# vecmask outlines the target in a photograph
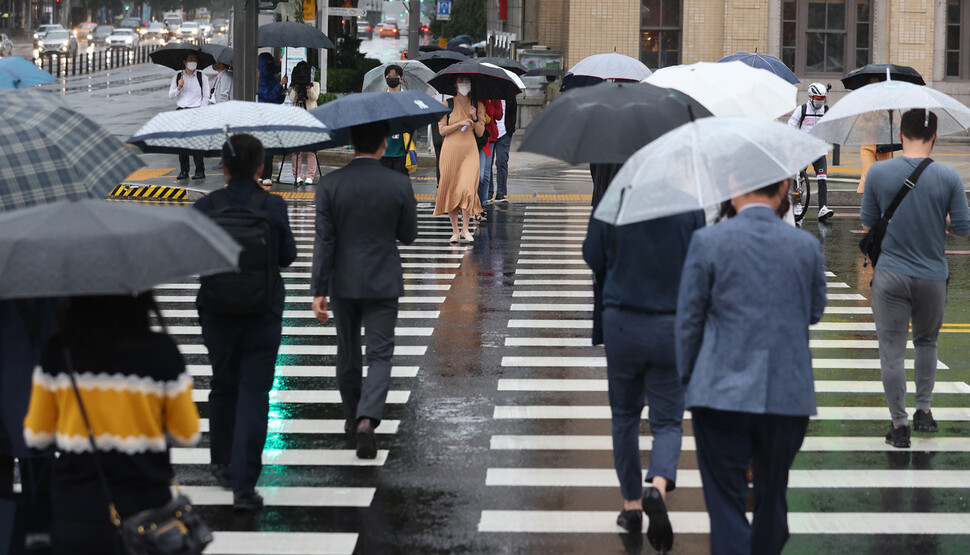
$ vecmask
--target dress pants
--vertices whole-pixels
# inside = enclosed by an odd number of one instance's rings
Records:
[[[200,310],[203,340],[208,350],[213,372],[209,402],[211,463],[230,465],[233,490],[250,490],[255,487],[262,470],[262,454],[267,434],[269,395],[274,379],[275,365],[282,334],[282,317],[271,313],[253,317],[235,317],[215,315]]]
[[[387,168],[398,172],[408,176],[410,175],[406,165],[406,155],[402,156],[392,157],[385,156],[380,159],[381,164]]]
[[[204,165],[204,156],[201,154],[193,154],[192,156],[194,163],[196,173],[204,173],[205,170]],[[179,154],[180,173],[188,173],[190,168],[189,161],[189,155],[185,154]]]
[[[790,467],[803,441],[809,420],[807,416],[789,416],[735,412],[696,407],[691,409],[698,461],[711,528],[710,541],[712,555],[780,554],[789,537],[786,495]],[[749,524],[745,512],[749,492],[746,474],[749,462],[753,462],[753,484],[754,502],[753,521]]]
[[[336,376],[346,422],[354,427],[361,418],[371,419],[376,427],[382,418],[390,381],[391,361],[394,349],[394,337],[399,302],[397,297],[384,299],[347,299],[331,297],[330,307],[333,311],[337,337]],[[366,334],[366,356],[368,367],[368,378],[363,380],[361,348],[361,328],[362,324]]]

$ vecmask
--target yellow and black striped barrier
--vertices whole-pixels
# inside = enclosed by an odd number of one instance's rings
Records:
[[[185,200],[187,195],[186,189],[179,187],[157,186],[139,186],[119,185],[108,195],[112,197],[141,198],[148,199]]]

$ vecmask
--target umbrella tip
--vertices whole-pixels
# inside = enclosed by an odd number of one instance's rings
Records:
[[[689,115],[690,122],[694,122],[695,121],[695,117],[692,106],[689,103],[687,106],[688,115]]]
[[[886,77],[887,81],[893,80],[891,78],[891,74],[890,69],[888,66],[886,69]]]

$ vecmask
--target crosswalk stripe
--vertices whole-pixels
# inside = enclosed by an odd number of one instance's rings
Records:
[[[593,280],[565,279],[545,279],[541,280],[521,279],[515,279],[513,283],[514,286],[593,286]]]
[[[581,379],[503,378],[498,381],[498,391],[564,392],[608,392],[608,381],[604,379]],[[874,393],[883,394],[884,390],[881,381],[831,380],[815,380],[815,393]],[[935,383],[934,394],[970,394],[970,385],[961,381],[943,381]],[[907,391],[912,394],[916,391],[914,382],[907,382]]]
[[[524,259],[520,258],[517,262],[517,264],[549,265],[560,265],[564,264],[575,265],[586,265],[585,259],[579,258],[548,259]]]
[[[273,434],[277,433],[298,434],[345,434],[344,428],[345,420],[341,419],[304,419],[270,418],[268,422],[268,433]],[[375,429],[375,433],[383,435],[392,435],[397,434],[400,422],[399,420],[386,420],[381,420],[380,425]],[[206,433],[210,431],[210,422],[208,418],[201,418],[200,423],[200,432]]]
[[[875,331],[875,326],[874,322],[821,322],[810,326],[810,331]]]
[[[541,291],[537,290],[513,291],[512,298],[529,298],[533,297],[540,298],[593,298],[594,295],[592,289],[585,289],[581,290],[561,290]],[[838,288],[846,284],[833,283],[829,283],[828,288]],[[833,294],[829,294],[829,299],[833,298]],[[852,299],[841,299],[844,300],[859,300],[854,298]]]
[[[591,339],[586,337],[574,338],[552,338],[530,337],[506,337],[505,346],[534,347],[592,347]],[[827,348],[840,349],[878,349],[878,340],[848,340],[840,339],[834,340],[812,339],[808,342],[810,348],[819,349]],[[907,348],[914,349],[913,341],[907,341]]]
[[[496,450],[533,451],[538,450],[577,451],[612,451],[612,437],[608,435],[492,435],[489,449]],[[899,452],[898,448],[888,445],[883,437],[828,437],[806,436],[800,450],[804,452]],[[951,437],[931,438],[913,437],[911,451],[916,452],[970,452],[970,438]],[[682,439],[682,451],[696,451],[695,437],[685,435]],[[650,450],[652,445],[652,436],[640,436],[640,450]]]
[[[282,335],[286,337],[296,337],[325,336],[330,337],[336,335],[336,327],[326,326],[309,326],[283,327]],[[395,327],[395,335],[398,337],[428,337],[432,335],[434,327]],[[194,335],[201,336],[201,326],[188,326],[170,325],[165,328],[168,334],[173,335]]]
[[[460,259],[464,258],[465,254],[443,253],[433,253],[413,252],[409,251],[400,253],[402,260],[422,259]],[[299,258],[313,258],[313,249],[308,247],[304,248],[299,248],[297,256]]]
[[[261,487],[256,488],[267,506],[332,507],[369,507],[372,502],[377,488],[355,487]],[[181,492],[191,498],[193,506],[231,506],[233,502],[233,492],[214,486],[192,486],[180,485]]]
[[[342,404],[340,392],[335,390],[272,390],[270,394],[270,403],[317,404]],[[406,404],[410,396],[410,391],[389,390],[386,399],[386,404]],[[207,403],[209,398],[210,390],[206,389],[192,389],[192,399],[198,403]]]
[[[610,420],[612,416],[610,406],[604,405],[504,405],[496,406],[493,412],[493,419],[500,420]],[[810,417],[814,420],[840,420],[863,421],[871,420],[884,421],[889,418],[888,409],[884,407],[845,407],[819,406],[817,415]],[[933,407],[932,412],[936,420],[962,422],[970,420],[970,408]],[[944,390],[935,393],[970,393],[970,387],[963,382],[941,382]],[[915,385],[909,381],[907,388],[909,393],[915,393]],[[691,419],[691,411],[685,410],[684,419]],[[869,391],[869,393],[882,393],[878,391]]]
[[[305,366],[285,365],[276,365],[274,375],[278,377],[314,377],[333,378],[337,375],[335,366],[319,366],[309,365]],[[419,371],[419,366],[393,366],[391,372],[391,378],[411,378],[416,377]],[[186,366],[188,373],[193,376],[212,376],[212,367],[208,365],[190,365]],[[363,376],[367,377],[368,367],[363,366]]]
[[[357,533],[270,532],[241,532],[217,531],[213,534],[213,541],[205,550],[206,555],[350,555],[355,551],[358,538]]]
[[[445,302],[445,297],[435,296],[404,296],[399,298],[400,304],[419,304],[423,303],[434,304],[439,304]],[[196,299],[196,295],[160,295],[155,298],[156,302],[161,303],[194,303]],[[313,296],[288,294],[284,300],[288,303],[304,303],[309,304],[313,302]]]
[[[375,459],[358,459],[355,450],[301,449],[264,449],[262,459],[264,465],[321,466],[384,466],[389,451],[379,449]],[[185,448],[175,447],[170,449],[170,456],[172,464],[178,465],[199,464],[210,464],[210,452],[208,448]]]
[[[451,289],[451,284],[404,284],[404,291],[447,291]],[[190,290],[197,291],[200,287],[200,282],[191,282],[189,283],[171,283],[158,285],[153,288],[157,290]],[[285,284],[286,291],[309,291],[309,286],[305,284]]]
[[[455,278],[455,274],[449,273],[403,273],[403,278],[406,279],[433,280],[450,280]],[[281,277],[285,279],[311,279],[311,272],[281,272]]]
[[[416,311],[402,310],[398,312],[398,319],[437,319],[440,315],[439,311]],[[161,311],[161,316],[166,319],[173,318],[197,318],[199,312],[193,309],[187,310],[170,309]],[[283,318],[300,319],[317,319],[311,310],[284,310],[283,314]]]
[[[571,357],[557,356],[535,356],[527,357],[507,356],[502,358],[502,367],[606,367],[606,356],[594,357],[575,356]],[[818,358],[813,358],[812,362],[813,368],[846,369],[881,369],[880,359]],[[914,361],[910,359],[905,361],[905,369],[913,369]],[[943,362],[937,362],[938,369],[949,369]]]
[[[278,354],[283,355],[337,355],[337,345],[280,345]],[[393,356],[423,356],[427,350],[427,346],[407,346],[395,345]],[[205,345],[197,344],[179,344],[178,349],[184,355],[209,354]],[[361,352],[365,353],[366,347],[361,346]]]
[[[514,273],[522,275],[592,275],[592,271],[588,269],[567,269],[529,268],[516,268]]]
[[[402,262],[400,267],[408,269],[420,269],[424,268],[433,269],[456,269],[460,267],[460,263],[414,263]],[[314,262],[310,261],[303,261],[297,260],[290,265],[291,268],[312,268]]]
[[[542,320],[530,319],[531,320],[517,319],[508,320],[508,328],[532,328],[545,329],[549,328],[566,329],[592,329],[592,320],[568,320],[570,319],[554,320],[546,319]]]

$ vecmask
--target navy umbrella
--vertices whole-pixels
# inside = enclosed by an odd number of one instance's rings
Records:
[[[869,64],[850,72],[840,79],[847,90],[859,89],[870,83],[874,79],[879,82],[888,80],[908,82],[918,85],[925,85],[925,81],[919,73],[912,67],[893,64]]]
[[[348,95],[311,110],[310,113],[326,125],[333,135],[336,144],[347,144],[349,140],[349,130],[353,126],[386,120],[390,125],[390,134],[396,134],[406,132],[437,122],[452,110],[422,91],[412,91],[357,93]]]
[[[477,59],[470,59],[452,65],[441,71],[432,79],[428,83],[443,94],[455,96],[457,94],[456,87],[456,81],[458,77],[468,77],[473,85],[471,95],[478,100],[512,98],[522,92],[514,80],[514,75],[510,75],[505,69],[487,64],[480,63]]]
[[[801,82],[790,69],[777,57],[765,54],[740,51],[719,60],[717,63],[735,61],[739,61],[747,65],[755,68],[764,69],[793,84],[797,84]]]
[[[529,70],[524,65],[513,59],[494,56],[489,57],[482,57],[476,58],[476,61],[483,63],[489,63],[508,70],[520,76],[525,75]]]
[[[438,51],[426,52],[420,55],[416,60],[422,63],[436,73],[458,62],[468,59],[466,55],[461,53],[447,50],[436,50]]]
[[[184,61],[187,55],[191,54],[195,54],[198,64],[197,69],[202,70],[212,65],[215,61],[213,55],[203,50],[201,46],[190,43],[172,43],[157,48],[148,55],[153,63],[167,67],[179,71],[184,69]]]
[[[323,32],[308,24],[289,21],[265,24],[258,28],[257,44],[261,47],[288,47],[323,48],[332,49],[336,46]]]

